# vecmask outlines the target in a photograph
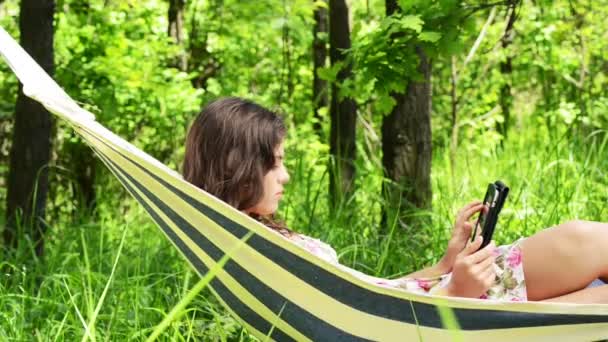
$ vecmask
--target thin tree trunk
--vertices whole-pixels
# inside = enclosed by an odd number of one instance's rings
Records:
[[[204,12],[197,6],[198,1],[190,2],[190,6],[188,10],[191,15],[190,25],[188,28],[189,35],[187,47],[187,64],[188,72],[194,74],[192,81],[193,88],[199,88],[206,89],[208,80],[218,74],[221,69],[221,63],[207,49],[207,41],[209,32],[207,26],[210,25],[206,22],[199,23],[199,15]],[[207,10],[208,12],[206,19],[210,22],[217,20],[221,20],[221,14],[222,1],[211,1]]]
[[[500,70],[503,76],[503,83],[500,90],[500,97],[499,102],[503,115],[503,123],[497,122],[497,131],[502,135],[501,143],[501,147],[504,140],[506,140],[510,123],[511,109],[513,101],[511,92],[512,64],[513,59],[511,54],[507,53],[506,59],[500,63]],[[509,14],[507,23],[501,42],[502,48],[506,51],[508,47],[512,44],[515,32],[514,29],[514,24],[517,17],[516,8],[518,4],[518,0],[516,0],[509,4],[508,11]]]
[[[458,79],[458,75],[456,67],[456,57],[452,55],[451,60],[451,88],[450,92],[451,98],[451,127],[450,154],[450,162],[452,182],[454,178],[456,166],[456,156],[458,145],[459,124],[458,115],[458,103],[459,101],[457,89]]]
[[[330,153],[333,159],[330,169],[330,196],[332,204],[337,204],[348,198],[353,190],[353,185],[355,174],[355,168],[354,164],[355,156],[356,104],[353,99],[340,96],[339,92],[341,83],[351,76],[351,66],[347,64],[338,73],[336,81],[332,84],[331,93],[330,116],[331,120],[330,139]],[[335,65],[346,60],[344,50],[351,48],[348,9],[345,0],[329,0],[330,14],[329,33],[330,41],[330,56],[331,64]]]
[[[282,65],[280,73],[280,83],[279,92],[277,98],[277,104],[279,107],[282,105],[284,97],[287,97],[285,102],[290,103],[294,87],[293,78],[291,45],[290,30],[288,21],[289,19],[289,9],[285,0],[283,0],[283,19],[281,40],[282,60]],[[294,118],[294,124],[298,125],[299,123],[296,115]],[[287,96],[284,96],[285,92]]]
[[[391,95],[397,103],[391,113],[383,118],[382,127],[382,146],[383,156],[382,160],[386,177],[391,180],[393,184],[386,184],[384,188],[385,193],[388,197],[384,216],[388,209],[409,208],[420,208],[429,209],[431,205],[431,185],[430,181],[431,161],[431,126],[430,121],[431,99],[431,60],[419,45],[415,50],[419,60],[418,71],[422,77],[420,81],[409,81],[404,94],[395,93]],[[388,17],[400,10],[395,0],[386,0],[386,12]],[[411,222],[401,222],[406,225]]]
[[[13,139],[11,146],[7,196],[7,225],[4,231],[4,239],[7,246],[16,247],[19,242],[18,227],[23,227],[34,243],[37,256],[42,256],[44,249],[43,235],[46,229],[44,221],[48,188],[48,165],[50,160],[51,144],[51,136],[53,121],[50,114],[38,103],[25,96],[20,84],[15,113]],[[19,26],[21,34],[20,43],[24,48],[42,67],[46,72],[52,75],[54,71],[54,60],[53,39],[54,33],[53,20],[55,4],[53,0],[22,0],[20,6]]]
[[[313,31],[313,102],[314,116],[315,120],[313,124],[313,127],[318,136],[322,138],[322,124],[323,119],[320,113],[320,109],[328,106],[327,82],[319,77],[318,70],[326,66],[327,52],[326,40],[324,35],[327,35],[328,27],[327,9],[322,6],[318,6],[315,8],[314,15],[315,23]]]
[[[183,49],[183,45],[184,35],[183,31],[184,25],[184,14],[185,0],[169,0],[168,18],[169,22],[168,29],[168,36],[172,38],[175,43],[180,47],[180,52],[176,58],[175,65],[179,70],[186,71],[187,69],[187,57]]]
[[[81,212],[84,210],[93,214],[96,204],[96,198],[95,183],[96,177],[97,161],[91,149],[83,142],[78,140],[74,142],[65,142],[62,151],[69,159],[69,163],[74,174],[77,187],[76,192],[78,196],[76,200],[78,204],[76,211]]]
[[[574,25],[579,45],[579,49],[580,63],[578,79],[575,79],[566,74],[567,79],[571,85],[572,93],[570,101],[577,103],[580,111],[575,120],[574,119],[575,125],[571,126],[571,129],[578,128],[579,134],[583,134],[583,127],[580,123],[582,119],[588,115],[588,111],[587,100],[591,94],[587,92],[585,79],[588,73],[587,56],[587,49],[585,37],[583,30],[586,23],[585,20],[585,13],[582,8],[578,8],[572,3],[570,3],[570,12],[575,21],[574,20]]]
[[[286,0],[283,0],[283,16],[282,39],[283,49],[284,71],[283,71],[286,77],[287,98],[287,102],[290,103],[293,94],[294,86],[293,78],[292,57],[292,40],[290,35],[289,18],[289,11]]]

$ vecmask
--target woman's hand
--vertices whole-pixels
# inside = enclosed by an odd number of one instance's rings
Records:
[[[494,267],[495,255],[495,246],[493,241],[481,250],[476,250],[482,245],[483,238],[479,235],[476,239],[457,255],[452,272],[452,277],[445,290],[447,295],[453,296],[477,298],[483,294],[494,284],[495,278],[495,271]]]
[[[437,265],[437,267],[442,269],[442,273],[447,273],[451,271],[457,256],[465,247],[468,241],[471,237],[471,233],[475,223],[470,220],[477,213],[483,210],[487,210],[481,201],[475,201],[468,204],[458,212],[455,220],[454,227],[452,231],[452,235],[448,243],[447,249],[443,257]],[[477,232],[479,235],[480,231]]]

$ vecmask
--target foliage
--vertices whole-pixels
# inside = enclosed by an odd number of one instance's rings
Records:
[[[463,39],[465,39],[468,22],[465,12],[455,0],[431,1],[399,1],[401,11],[366,24],[361,24],[355,31],[355,37],[351,51],[351,58],[355,61],[356,78],[346,85],[346,93],[365,102],[371,100],[375,102],[374,110],[379,114],[388,114],[395,105],[391,93],[403,93],[408,83],[421,79],[418,70],[419,58],[417,52],[419,48],[430,57],[434,58],[455,53],[461,49]]]
[[[305,0],[287,1],[268,0],[251,2],[229,0],[220,2],[210,1],[195,1],[189,6],[198,10],[187,13],[190,17],[185,20],[191,27],[196,26],[198,40],[205,38],[205,46],[208,53],[218,60],[220,67],[218,72],[208,80],[205,100],[228,95],[249,97],[265,105],[282,111],[297,124],[302,123],[310,118],[312,73],[311,57],[312,33],[311,35],[313,3]]]
[[[163,17],[167,11],[166,3],[151,1],[145,6],[135,6],[128,2],[91,1],[85,5],[80,1],[66,1],[62,4],[65,11],[57,12],[56,42],[57,79],[71,96],[96,115],[96,119],[120,135],[142,147],[165,162],[171,162],[173,153],[180,150],[181,144],[176,138],[184,136],[188,121],[198,109],[201,93],[192,87],[187,74],[167,66],[173,51],[166,34],[166,23],[154,19]],[[74,139],[72,131],[67,130],[63,139]]]
[[[464,65],[465,54],[455,55],[458,84],[459,140],[470,141],[461,147],[487,154],[500,143],[501,136],[495,129],[497,123],[503,121],[503,114],[498,106],[501,86],[507,82],[512,85],[513,112],[512,129],[519,132],[526,123],[536,126],[540,134],[547,134],[555,139],[565,134],[573,134],[576,139],[608,126],[608,113],[605,108],[606,100],[606,77],[605,60],[601,53],[605,48],[605,41],[602,37],[605,27],[598,18],[606,14],[604,6],[576,1],[557,1],[534,4],[525,2],[518,8],[513,41],[506,50],[501,47],[505,26],[506,8],[499,9],[476,53],[468,64]],[[450,138],[451,117],[450,113],[453,100],[450,96],[450,76],[452,72],[451,60],[440,60],[435,66],[433,109],[434,146],[446,146]],[[472,46],[487,16],[486,12],[476,18],[476,31],[465,40],[466,52]],[[509,55],[512,59],[513,71],[510,76],[500,73],[500,65]],[[535,117],[530,123],[529,116]]]

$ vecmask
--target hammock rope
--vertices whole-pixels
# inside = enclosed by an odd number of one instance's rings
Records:
[[[596,340],[608,337],[608,305],[591,305],[526,302],[522,303],[420,295],[370,284],[339,268],[316,257],[223,202],[183,180],[179,174],[117,136],[94,120],[94,116],[77,105],[0,26],[0,52],[24,86],[24,93],[42,104],[51,112],[71,125],[134,198],[139,202],[165,235],[199,274],[203,275],[217,263],[227,251],[232,251],[249,232],[255,233],[231,257],[210,283],[212,291],[235,318],[257,337],[281,341],[314,341],[318,340],[363,341],[367,340],[396,341],[412,340],[441,341],[450,340],[455,333],[443,326],[437,305],[442,305],[452,309],[461,329],[457,334],[467,341],[536,341],[540,339],[563,340]]]

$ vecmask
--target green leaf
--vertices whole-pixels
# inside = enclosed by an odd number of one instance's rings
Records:
[[[322,42],[326,43],[329,42],[329,36],[327,32],[317,32],[316,34],[318,39]]]
[[[402,17],[399,21],[400,24],[402,29],[410,29],[418,33],[422,30],[422,26],[424,22],[420,17],[419,15],[407,15]]]
[[[393,109],[396,104],[396,102],[394,98],[389,94],[385,92],[381,93],[380,93],[376,102],[375,106],[378,112],[382,114],[388,114]]]
[[[423,31],[425,32],[421,32],[418,36],[418,39],[421,41],[435,43],[441,39],[442,35],[442,34],[438,32],[428,31]]]
[[[422,3],[424,2],[420,0],[398,0],[398,4],[401,9],[404,13],[406,13],[414,9]]]
[[[337,77],[338,72],[342,69],[344,65],[344,64],[343,60],[329,67],[326,67],[318,69],[318,76],[322,79],[328,81],[333,82]]]
[[[318,0],[313,3],[313,7],[316,9],[319,8],[323,8],[328,9],[329,7],[326,1],[322,0]]]

